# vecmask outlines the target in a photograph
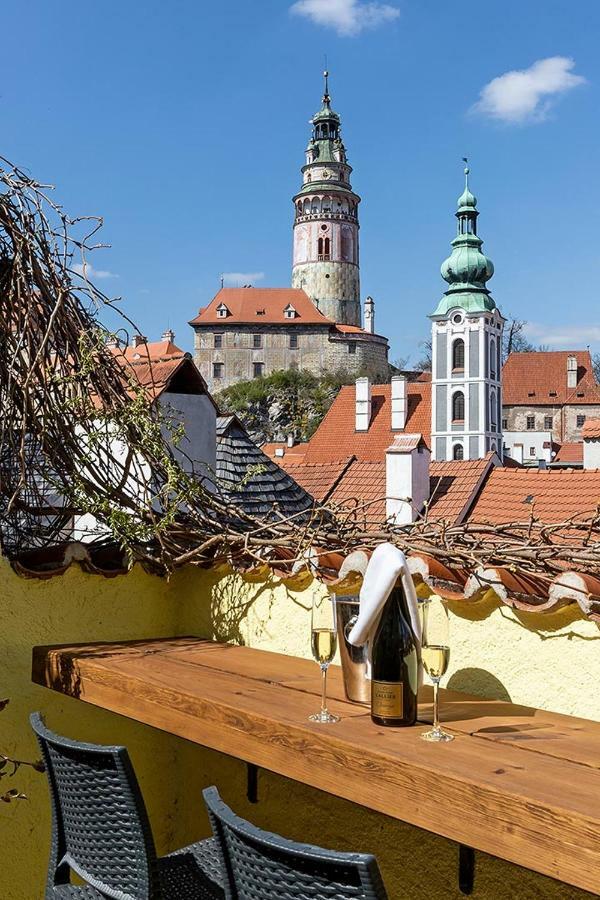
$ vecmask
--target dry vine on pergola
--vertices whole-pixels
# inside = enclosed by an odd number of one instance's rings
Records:
[[[275,511],[265,520],[249,515],[198,471],[181,465],[173,449],[181,438],[146,390],[110,346],[114,333],[101,324],[102,312],[121,315],[124,334],[135,326],[88,278],[88,254],[96,247],[101,220],[95,217],[71,218],[51,199],[49,186],[39,184],[5,160],[0,160],[0,535],[3,552],[13,559],[29,549],[47,547],[82,536],[87,540],[118,542],[130,555],[165,572],[189,562],[204,563],[217,559],[301,559],[312,553],[368,549],[384,539],[433,556],[448,566],[470,570],[489,564],[518,567],[521,571],[553,578],[568,559],[580,571],[597,573],[600,568],[600,516],[548,526],[536,521],[533,509],[528,521],[500,527],[474,523],[458,525],[428,521],[426,514],[412,525],[401,528],[376,522],[368,504],[340,507],[315,505],[314,510],[286,518]]]

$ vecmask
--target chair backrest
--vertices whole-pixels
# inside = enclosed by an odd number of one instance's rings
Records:
[[[375,857],[368,854],[333,852],[311,845],[294,842],[262,830],[235,815],[221,799],[216,788],[212,786],[203,792],[214,835],[221,849],[223,869],[227,877],[225,888],[227,900],[321,900],[325,897],[338,900],[388,900]]]
[[[68,867],[106,896],[118,900],[153,900],[160,897],[157,881],[156,855],[149,822],[139,787],[126,748],[118,746],[104,746],[74,741],[57,735],[46,728],[39,713],[33,713],[30,720],[41,747],[49,781],[53,812],[53,833],[48,886],[68,883]]]

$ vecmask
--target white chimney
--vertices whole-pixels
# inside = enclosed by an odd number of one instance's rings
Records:
[[[583,445],[583,469],[600,469],[600,419],[588,419],[585,423],[582,431]]]
[[[577,360],[575,356],[569,355],[567,358],[567,387],[571,389],[575,388],[577,385]]]
[[[364,330],[371,334],[375,333],[375,319],[374,302],[372,297],[368,296],[365,301],[364,308]]]
[[[168,329],[161,335],[161,340],[167,342],[174,343],[175,338],[175,334],[172,329]]]
[[[286,443],[288,448],[290,448],[294,447],[295,443],[295,438],[293,433],[288,433]]]
[[[429,476],[430,450],[426,447],[421,434],[403,434],[395,436],[394,443],[386,450],[386,519],[396,525],[409,524],[417,519],[430,493]]]
[[[356,380],[355,387],[356,395],[355,408],[356,406],[355,425],[355,430],[359,432],[366,432],[369,428],[371,417],[371,386],[369,378],[364,377]]]
[[[406,424],[407,404],[407,382],[405,376],[400,375],[391,377],[391,427],[393,431],[404,430]]]
[[[132,347],[137,347],[143,344],[147,344],[147,337],[143,335],[139,334],[135,334],[132,338]]]

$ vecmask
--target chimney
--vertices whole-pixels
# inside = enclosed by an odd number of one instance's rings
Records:
[[[395,431],[400,431],[404,430],[406,423],[407,401],[407,382],[405,376],[400,375],[391,377],[391,428]]]
[[[137,347],[142,344],[147,343],[147,337],[140,334],[135,334],[137,335],[133,335],[131,345],[133,347]]]
[[[371,386],[369,378],[364,377],[356,380],[355,385],[355,430],[358,432],[366,432],[369,428],[371,416]]]
[[[106,340],[106,347],[113,349],[120,349],[120,340],[116,334],[109,334]]]
[[[393,524],[399,525],[408,524],[416,520],[430,494],[429,477],[430,452],[423,440],[421,434],[400,434],[395,437],[394,442],[386,451],[386,518]]]
[[[287,446],[288,448],[292,448],[295,444],[295,440],[294,435],[293,433],[289,433],[287,436]]]
[[[567,358],[567,387],[571,389],[576,388],[577,384],[577,360],[575,356],[569,355]]]
[[[364,330],[371,334],[375,333],[375,319],[374,302],[372,297],[368,296],[365,301],[364,308]]]
[[[588,419],[584,424],[582,432],[583,444],[583,469],[600,469],[600,419]]]
[[[165,342],[174,343],[175,337],[175,332],[171,329],[167,329],[161,336],[161,340]]]

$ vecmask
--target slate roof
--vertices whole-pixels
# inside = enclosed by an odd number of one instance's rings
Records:
[[[314,504],[314,498],[286,472],[264,453],[251,439],[239,421],[235,416],[218,416],[217,421],[216,474],[219,485],[227,497],[246,513],[264,518],[279,519],[310,510]]]
[[[600,404],[600,387],[595,380],[589,351],[541,351],[517,353],[511,353],[503,367],[502,376],[502,398],[503,406],[518,405],[532,406],[570,404]],[[567,388],[567,358],[573,355],[577,361],[577,387]]]
[[[392,443],[397,433],[391,427],[390,384],[372,385],[372,410],[369,431],[355,432],[355,385],[343,386],[308,445],[304,458],[305,462],[318,462],[331,461],[333,454],[338,460],[354,454],[359,460],[376,461],[384,459],[386,450]],[[407,417],[404,432],[409,433],[421,433],[426,443],[430,444],[431,418],[431,383],[424,381],[407,382]]]

